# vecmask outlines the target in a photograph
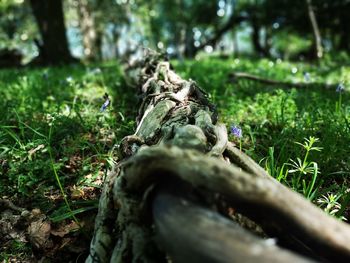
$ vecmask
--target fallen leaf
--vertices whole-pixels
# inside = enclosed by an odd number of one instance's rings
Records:
[[[53,245],[52,244],[52,243],[49,239],[51,231],[51,226],[49,222],[43,218],[39,218],[38,220],[31,222],[31,223],[28,227],[28,231],[29,239],[32,245],[33,245],[37,248],[43,249],[48,248]]]
[[[55,236],[58,236],[62,238],[66,235],[73,231],[77,230],[82,226],[79,226],[76,222],[72,221],[71,223],[67,224],[62,224],[59,228],[51,230],[51,234]]]

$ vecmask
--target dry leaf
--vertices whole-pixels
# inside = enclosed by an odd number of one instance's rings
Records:
[[[29,239],[32,244],[33,245],[37,248],[46,248],[51,247],[52,243],[49,239],[51,230],[51,226],[50,223],[43,218],[39,218],[38,220],[34,221],[29,225],[28,230]]]

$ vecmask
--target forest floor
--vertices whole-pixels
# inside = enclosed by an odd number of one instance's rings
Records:
[[[114,62],[88,66],[76,65],[63,67],[35,69],[13,69],[0,71],[0,180],[0,200],[9,200],[14,204],[29,211],[32,218],[41,218],[41,223],[46,222],[46,230],[38,231],[42,236],[27,236],[19,219],[13,224],[19,231],[5,235],[7,210],[0,209],[0,262],[32,261],[34,256],[44,262],[82,262],[85,258],[91,236],[100,193],[105,173],[118,159],[117,145],[123,137],[133,132],[138,104],[137,94],[125,82],[120,66]],[[174,61],[175,70],[184,78],[191,78],[209,93],[219,112],[220,121],[226,124],[229,132],[232,126],[240,126],[244,132],[241,140],[230,133],[230,138],[274,177],[294,190],[302,194],[327,212],[343,220],[350,220],[348,206],[350,199],[350,157],[349,153],[350,137],[350,98],[349,94],[350,66],[334,61],[324,61],[317,65],[286,62],[281,60],[204,58],[200,60]],[[276,80],[309,84],[302,88],[289,88],[283,85],[270,85],[243,79],[233,80],[229,75],[234,72],[244,72]],[[113,103],[104,111],[99,110],[104,102],[103,95],[107,92]],[[330,84],[339,85],[338,90],[324,88]],[[48,245],[42,248],[43,238]]]

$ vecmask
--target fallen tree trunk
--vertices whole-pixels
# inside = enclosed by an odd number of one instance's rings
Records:
[[[167,189],[157,195],[153,204],[153,212],[155,224],[162,246],[167,252],[174,262],[208,263],[215,262],[282,262],[312,262],[280,248],[274,245],[274,239],[262,240],[241,227],[235,222],[224,217],[217,213],[202,207],[197,204],[190,202],[177,194],[172,194],[171,190]]]
[[[140,91],[142,99],[137,120],[138,125],[135,134],[125,137],[120,144],[121,161],[106,177],[97,215],[94,234],[87,262],[168,262],[169,258],[174,262],[255,262],[258,257],[260,262],[309,262],[314,260],[350,262],[350,226],[329,216],[298,194],[285,187],[272,178],[257,164],[228,141],[227,132],[225,126],[217,122],[217,115],[214,106],[210,104],[206,95],[193,81],[186,81],[177,75],[160,55],[149,51],[143,60],[126,71]],[[264,241],[268,237],[277,239],[277,245]],[[259,238],[248,231],[259,234]]]

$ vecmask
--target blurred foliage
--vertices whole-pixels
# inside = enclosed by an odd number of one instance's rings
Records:
[[[274,48],[276,49],[276,53],[279,54],[283,54],[283,59],[289,59],[297,57],[297,55],[301,53],[306,50],[310,50],[312,43],[311,39],[305,39],[295,34],[292,34],[288,32],[284,31],[280,31],[275,33],[272,38],[273,38]]]
[[[26,52],[31,53],[35,52],[35,48],[33,45],[33,40],[37,35],[37,30],[35,24],[34,19],[31,15],[31,11],[27,1],[19,0],[2,0],[0,3],[0,49],[26,49]]]
[[[232,45],[238,45],[238,49],[246,50],[252,48],[259,56],[259,49],[265,50],[263,55],[290,59],[307,58],[310,50],[313,37],[312,28],[308,18],[305,0],[288,1],[284,0],[214,0],[210,1],[202,0],[177,0],[173,1],[159,0],[117,0],[113,1],[103,0],[62,0],[64,4],[65,17],[72,51],[81,48],[83,35],[87,33],[82,30],[84,22],[79,14],[79,6],[83,5],[87,6],[88,14],[95,32],[99,37],[99,52],[104,51],[107,58],[120,56],[134,51],[140,46],[158,48],[167,52],[172,56],[195,56],[198,47],[205,48],[205,43],[222,29],[235,17],[240,22],[232,23],[225,31],[225,37],[220,37],[221,41],[205,51],[225,49],[232,53]],[[40,39],[35,23],[30,10],[29,1],[17,0],[3,0],[0,4],[0,48],[19,48],[26,54],[32,57],[36,50],[33,43],[34,38]],[[350,2],[341,0],[321,0],[313,2],[317,21],[321,30],[322,42],[326,52],[344,51],[349,53],[350,47],[350,31],[347,15],[350,11]],[[254,36],[258,36],[259,41],[254,41]],[[235,50],[235,56],[240,51]]]

